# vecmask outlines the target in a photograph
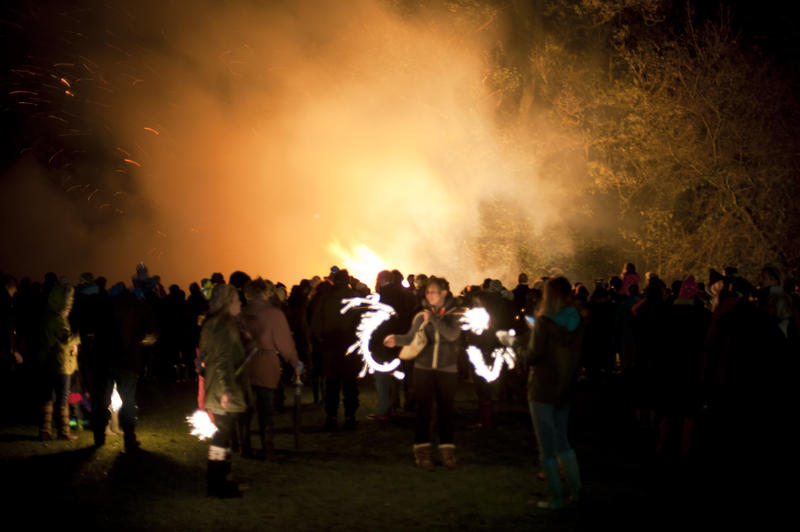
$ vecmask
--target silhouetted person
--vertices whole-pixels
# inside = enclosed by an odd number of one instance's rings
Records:
[[[322,298],[313,312],[311,323],[312,334],[319,340],[323,358],[326,387],[325,405],[326,415],[325,430],[334,430],[337,426],[337,416],[339,404],[340,389],[343,397],[345,417],[344,428],[351,430],[357,428],[356,412],[359,405],[358,394],[358,375],[362,362],[359,357],[346,356],[346,350],[356,341],[355,332],[358,322],[358,316],[355,311],[341,315],[342,300],[359,296],[349,285],[350,279],[347,270],[340,270],[333,274],[333,286]]]

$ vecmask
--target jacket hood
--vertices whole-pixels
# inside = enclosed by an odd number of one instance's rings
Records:
[[[571,305],[562,309],[553,316],[549,316],[554,323],[566,329],[570,332],[572,332],[577,329],[580,324],[581,318],[577,309]]]
[[[51,288],[48,297],[48,309],[53,312],[60,313],[70,304],[73,291],[72,287],[59,284],[57,284]]]

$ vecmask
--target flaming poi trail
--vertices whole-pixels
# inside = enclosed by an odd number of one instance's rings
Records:
[[[354,298],[344,299],[341,314],[359,307],[366,307],[366,311],[362,313],[356,332],[357,341],[348,348],[347,355],[357,352],[363,357],[364,365],[359,376],[364,377],[367,373],[380,372],[392,372],[395,377],[402,380],[405,376],[403,372],[397,370],[401,362],[398,357],[387,363],[378,363],[373,357],[369,345],[372,335],[379,326],[396,314],[391,306],[381,303],[379,294],[371,294],[363,298]]]

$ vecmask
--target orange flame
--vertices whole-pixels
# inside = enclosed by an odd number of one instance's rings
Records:
[[[347,269],[351,276],[355,277],[368,286],[373,287],[378,273],[387,268],[384,262],[377,254],[364,244],[357,244],[348,249],[341,245],[337,239],[333,239],[328,245],[328,251],[340,261],[339,267]]]

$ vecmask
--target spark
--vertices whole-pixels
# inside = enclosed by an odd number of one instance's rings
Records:
[[[110,407],[112,412],[119,412],[122,405],[122,401],[117,389],[116,383],[115,383],[111,398],[111,403]]]
[[[143,82],[145,80],[137,78],[136,77],[126,73],[123,73],[122,76],[128,78],[132,81],[132,86],[136,86],[139,83]]]
[[[494,349],[491,355],[493,360],[491,369],[487,366],[481,350],[475,346],[469,345],[466,351],[468,358],[475,369],[475,374],[483,378],[488,382],[492,382],[497,379],[504,363],[512,370],[515,366],[516,355],[512,348],[508,347],[498,348]]]
[[[141,164],[134,160],[127,158],[125,158],[124,161],[125,162],[129,164],[134,165],[138,167],[141,167]]]
[[[65,93],[66,94],[73,97],[75,96],[73,92],[69,90],[66,90]]]
[[[96,188],[95,189],[89,196],[88,195],[87,201],[91,201],[92,197],[100,190]]]
[[[66,87],[71,88],[71,86],[69,82],[63,77],[61,77],[60,80]]]
[[[38,96],[38,93],[34,91],[26,90],[16,90],[8,93],[9,95],[26,94],[31,95]]]
[[[191,435],[196,436],[201,440],[206,439],[210,439],[218,429],[211,420],[207,412],[203,410],[196,410],[191,416],[187,416],[186,420],[192,428],[190,432]]]
[[[144,127],[144,130],[149,131],[155,134],[156,135],[160,135],[159,131],[156,130],[156,129],[149,127]]]
[[[381,372],[386,373],[391,372],[397,379],[402,380],[405,376],[402,372],[397,370],[401,363],[400,359],[396,358],[389,362],[379,364],[373,357],[369,345],[373,334],[380,325],[396,314],[391,306],[381,303],[379,294],[371,294],[363,298],[350,298],[342,300],[341,315],[358,307],[367,307],[362,314],[356,332],[357,341],[349,347],[346,354],[357,352],[363,357],[364,365],[359,375],[363,377],[368,373]]]
[[[468,330],[477,335],[481,335],[489,327],[489,315],[485,308],[479,307],[467,309],[461,319],[461,329],[466,331]]]
[[[48,164],[52,164],[52,163],[56,156],[63,152],[63,148],[58,150],[49,158],[48,163]]]

